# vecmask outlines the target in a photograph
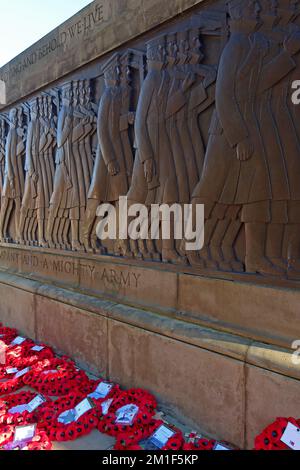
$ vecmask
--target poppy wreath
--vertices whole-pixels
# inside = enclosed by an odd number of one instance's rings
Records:
[[[4,335],[0,337],[0,344],[1,348],[5,348],[6,349],[5,347],[9,346],[14,339],[15,337],[15,335]]]
[[[87,395],[84,395],[74,392],[65,397],[58,398],[55,402],[53,402],[45,409],[40,417],[38,424],[38,428],[44,430],[52,441],[60,441],[58,442],[75,440],[82,436],[89,434],[94,429],[97,427],[98,421],[99,407],[96,406],[82,415],[78,420],[68,424],[64,424],[58,421],[60,414],[68,409],[72,409]]]
[[[291,418],[277,418],[276,421],[267,426],[255,439],[255,450],[290,450],[288,446],[281,441],[281,438],[286,429],[288,423],[291,423],[298,427],[300,424],[300,420],[290,417]]]
[[[6,368],[5,366],[5,368],[1,368],[0,373],[0,380],[5,378],[5,382],[0,382],[0,395],[7,394],[9,394],[16,391],[24,386],[24,380],[26,376],[29,372],[20,377],[17,378],[16,379],[14,375],[8,374],[5,372]]]
[[[76,390],[63,397],[59,397],[54,401],[49,402],[46,407],[42,410],[38,424],[39,429],[44,430],[49,433],[51,428],[55,426],[61,424],[57,422],[57,419],[62,412],[73,408],[82,400],[84,396],[77,390]]]
[[[95,397],[92,397],[93,402],[97,405],[101,405],[104,402],[109,399],[117,400],[123,393],[120,389],[120,386],[116,383],[111,389],[107,395],[103,398],[96,399]],[[90,380],[89,378],[89,380],[82,384],[79,388],[79,392],[83,394],[85,396],[90,394],[94,392],[98,386],[100,384],[104,382],[106,383],[107,382],[101,379],[97,380]],[[100,409],[101,411],[101,406]]]
[[[18,363],[22,364],[21,363],[21,361],[25,353],[32,348],[35,344],[32,340],[28,339],[26,339],[22,344],[18,345],[7,344],[7,348],[5,352],[5,365],[8,366],[14,367],[18,367]]]
[[[157,420],[153,419],[145,426],[138,427],[136,426],[132,428],[126,429],[126,432],[118,434],[117,437],[116,442],[114,446],[114,450],[142,450],[142,447],[138,443],[145,439],[146,439],[152,435],[159,425]],[[162,421],[159,422],[162,424]]]
[[[41,351],[33,351],[32,348],[37,345],[31,340],[27,340],[20,345],[9,347],[6,353],[6,365],[7,365],[19,368],[25,368],[32,365],[41,360],[53,358],[54,354],[53,350],[49,347],[43,344],[39,345],[44,347]]]
[[[74,363],[61,358],[54,358],[47,359],[40,361],[33,365],[31,371],[24,377],[24,383],[41,393],[52,396],[63,396],[69,394],[73,390],[77,389],[81,384],[89,381],[89,380],[85,372],[77,369]]]
[[[0,345],[9,345],[14,339],[17,335],[17,330],[12,328],[2,326],[2,324],[0,324]]]
[[[27,442],[26,446],[23,450],[52,450],[52,444],[47,434],[42,431],[37,430],[35,435],[31,441]],[[13,441],[15,430],[15,426],[9,425],[5,425],[7,426],[0,427],[0,450],[7,450],[2,448]]]
[[[114,447],[114,450],[144,450],[139,444],[142,440],[149,438],[159,427],[167,424],[160,420],[152,419],[148,425],[148,426],[138,430],[137,433],[135,429],[132,433],[128,432],[124,434],[120,434],[117,436],[117,440]],[[169,439],[165,446],[163,446],[161,450],[179,450],[183,448],[184,440],[183,434],[179,429],[174,426],[168,424],[167,426],[174,431],[174,435]]]
[[[110,406],[109,411],[106,415],[101,414],[99,418],[98,429],[100,432],[108,434],[117,438],[121,435],[123,436],[130,434],[132,444],[139,442],[141,436],[146,434],[146,430],[152,420],[155,413],[155,409],[157,404],[155,398],[147,391],[140,389],[131,389],[121,393],[120,397],[115,400]],[[139,408],[138,412],[134,418],[133,423],[129,425],[129,424],[116,423],[117,417],[117,411],[124,406],[134,404]]]
[[[46,398],[46,401],[33,411],[24,411],[20,413],[11,413],[9,410],[13,407],[18,405],[27,404],[38,395],[34,392],[27,391],[29,392],[21,392],[17,394],[13,394],[5,396],[0,399],[0,425],[19,425],[25,423],[34,423],[38,422],[40,416],[44,408],[48,406],[50,402],[50,400]]]
[[[133,404],[143,407],[148,408],[149,412],[153,412],[157,407],[157,403],[155,397],[147,391],[143,389],[139,388],[133,388],[126,391],[121,392],[118,399],[113,402],[110,408],[110,412],[114,413],[120,408],[126,405]]]
[[[17,335],[18,334],[16,329],[8,327],[3,326],[1,322],[0,325],[0,335],[8,336],[12,336],[16,337]]]
[[[52,449],[52,443],[48,436],[45,432],[41,431],[36,433],[36,434],[32,439],[26,446],[27,450],[32,451],[48,451]]]
[[[0,448],[4,446],[6,444],[12,441],[14,434],[15,426],[10,425],[6,425],[4,426],[0,426]]]
[[[199,438],[201,439],[197,439],[192,442],[184,443],[183,448],[183,450],[190,451],[206,451],[213,450],[216,443],[216,440],[211,439]]]
[[[9,345],[15,339],[17,335],[17,332],[14,330],[7,329],[11,331],[7,331],[2,333],[0,332],[0,342],[4,343],[5,345]],[[1,328],[0,330],[1,331]]]

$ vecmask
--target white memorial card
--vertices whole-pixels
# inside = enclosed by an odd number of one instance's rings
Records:
[[[214,447],[213,450],[218,451],[229,451],[232,450],[228,447],[218,442],[217,442]]]
[[[6,374],[10,375],[11,374],[16,374],[18,372],[18,368],[17,368],[10,367],[6,368]]]
[[[19,426],[15,428],[14,439],[13,443],[14,442],[17,442],[26,440],[30,440],[34,437],[36,430],[36,424],[32,424],[34,425]]]
[[[36,409],[42,404],[46,401],[44,397],[41,395],[37,395],[36,397],[31,400],[28,404],[28,410],[29,412],[33,412]]]
[[[14,346],[17,345],[21,345],[25,340],[26,342],[26,338],[19,336],[17,336],[10,344]]]
[[[113,385],[109,383],[103,382],[101,382],[97,387],[94,392],[88,395],[88,397],[97,399],[106,398],[106,397],[109,393],[113,387]]]
[[[71,410],[67,410],[61,413],[58,418],[58,422],[59,422],[66,425],[71,423],[75,421],[76,416],[75,415],[75,410],[73,409],[69,409]]]
[[[294,450],[300,450],[300,429],[296,426],[293,424],[289,422],[280,440],[290,448]]]
[[[131,405],[126,405],[118,409],[116,413],[117,418],[115,423],[120,424],[131,425],[133,422],[135,417],[139,410],[138,406],[137,406],[133,404],[129,404]]]
[[[39,352],[43,350],[43,349],[46,347],[37,345],[35,346],[34,346],[30,349],[33,351]]]
[[[77,421],[81,416],[94,407],[94,405],[89,398],[86,398],[83,400],[74,408],[75,412],[75,421]]]
[[[22,405],[17,405],[8,410],[10,414],[23,413],[24,411],[28,411],[28,407],[27,404],[20,404]]]
[[[109,399],[107,400],[103,402],[102,402],[101,406],[102,410],[102,414],[104,415],[108,414],[109,409],[111,404],[112,404],[113,400],[114,399]]]
[[[150,439],[153,444],[159,448],[161,448],[165,446],[170,438],[174,435],[174,431],[173,431],[165,425],[161,425],[153,434]]]
[[[30,367],[26,367],[26,368],[22,370],[17,372],[14,377],[15,378],[19,378],[21,377],[30,371],[31,368]]]

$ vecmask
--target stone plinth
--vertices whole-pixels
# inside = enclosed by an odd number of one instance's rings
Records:
[[[128,387],[144,387],[155,393],[162,404],[172,408],[173,413],[209,435],[227,440],[241,447],[253,448],[254,436],[278,415],[287,416],[298,416],[299,404],[300,368],[291,361],[293,351],[247,338],[162,315],[149,309],[144,310],[106,300],[19,276],[2,272],[0,276],[0,293],[2,300],[0,308],[0,318],[7,325],[19,328],[21,332],[38,341],[45,341],[57,350],[70,355],[82,366],[94,373],[101,374]]]
[[[249,282],[250,275],[244,283],[239,275],[233,275],[222,278],[216,272],[213,277],[201,276],[192,268],[180,268],[160,263],[135,261],[109,256],[78,254],[70,252],[62,252],[4,244],[0,244],[0,269],[20,275],[25,278],[39,280],[46,285],[54,285],[75,289],[80,292],[141,308],[150,309],[171,317],[248,337],[289,348],[294,340],[300,337],[300,327],[297,322],[300,291],[286,286],[284,281],[276,287],[261,280],[260,283]]]

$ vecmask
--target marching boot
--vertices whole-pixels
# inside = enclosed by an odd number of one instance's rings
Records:
[[[145,245],[145,241],[142,239],[138,239],[137,242],[138,250],[137,255],[137,259],[149,260],[149,256],[146,249]]]
[[[288,279],[296,280],[300,280],[300,259],[290,259],[288,260],[287,271],[287,275]]]
[[[20,244],[25,245],[24,235],[24,231],[26,216],[25,212],[22,207],[20,213],[20,219],[18,229],[18,241]]]
[[[79,238],[79,221],[77,220],[71,220],[71,241],[72,251],[84,251],[84,246],[80,243]]]
[[[54,224],[55,218],[51,215],[49,215],[46,231],[46,240],[48,244],[48,247],[53,249],[55,246],[53,239],[53,236],[52,236]]]
[[[39,219],[38,222],[38,245],[41,247],[46,248],[48,247],[48,243],[46,241],[44,237],[44,221],[43,219]]]
[[[287,275],[289,279],[295,279],[300,280],[300,224],[290,224],[287,228],[288,241],[287,256],[288,260],[287,271]]]
[[[127,256],[125,257],[131,258],[133,258],[131,257],[137,258],[139,253],[138,249],[138,245],[136,240],[130,239],[129,240],[129,251]]]
[[[245,268],[243,263],[237,259],[234,249],[234,245],[241,228],[242,224],[239,219],[235,220],[231,220],[230,224],[227,229],[221,247],[224,261],[226,264],[231,266],[231,270],[235,272],[244,272]],[[220,267],[222,270],[222,263],[220,263]]]
[[[246,256],[245,260],[246,270],[247,273],[256,273],[264,275],[281,276],[285,274],[283,270],[278,267],[274,266],[270,261],[265,255],[265,251],[267,230],[267,223],[250,223],[246,222],[245,225],[246,247]]]
[[[87,207],[85,212],[83,221],[80,232],[80,240],[84,247],[86,252],[93,253],[95,249],[92,245],[91,240],[91,233],[93,229],[94,224],[96,215],[96,211],[99,204],[97,200],[89,199],[87,203]]]
[[[177,252],[174,245],[174,240],[172,239],[163,239],[162,242],[162,262],[167,263],[169,263],[177,265],[186,265],[188,264],[186,256],[180,256]]]
[[[152,239],[148,239],[147,238],[146,243],[147,250],[151,257],[153,261],[161,261],[161,257],[160,253],[157,252],[154,242]]]
[[[268,257],[274,266],[278,267],[286,272],[287,270],[287,257],[283,258],[283,242],[284,238],[285,228],[284,224],[276,223],[268,223],[267,238],[267,249]],[[288,225],[287,230],[288,232]]]

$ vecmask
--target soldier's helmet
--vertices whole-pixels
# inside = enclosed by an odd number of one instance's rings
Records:
[[[61,86],[62,98],[69,101],[71,100],[73,92],[72,89],[72,82],[66,82]]]
[[[15,125],[17,121],[17,117],[18,113],[17,108],[12,108],[9,113],[9,119],[10,123]]]
[[[34,98],[29,102],[30,114],[31,116],[35,114],[36,116],[38,113],[39,107],[38,102],[38,98]]]
[[[87,104],[90,101],[92,92],[91,85],[91,81],[89,79],[85,79],[87,80],[84,80],[84,93]]]
[[[195,27],[189,30],[189,44],[191,49],[198,48],[202,47],[201,46],[200,35],[200,29],[197,27]]]
[[[261,6],[260,0],[229,0],[227,3],[228,11],[230,16],[232,20],[251,19],[258,19]],[[265,0],[270,3],[275,0]]]
[[[167,36],[163,35],[162,36],[155,38],[151,40],[146,44],[147,48],[147,59],[153,61],[163,62],[165,61],[166,51],[166,37]]]
[[[177,39],[177,34],[175,33],[171,33],[169,34],[168,34],[166,39],[167,47],[167,52],[169,57],[176,58],[178,50]]]
[[[177,43],[180,55],[181,54],[185,54],[188,52],[189,48],[189,32],[186,30],[182,31],[179,31],[177,34]]]
[[[108,81],[118,82],[119,81],[120,73],[120,57],[118,53],[116,53],[109,58],[107,62],[104,63],[102,67],[102,71],[104,75],[105,80]]]

